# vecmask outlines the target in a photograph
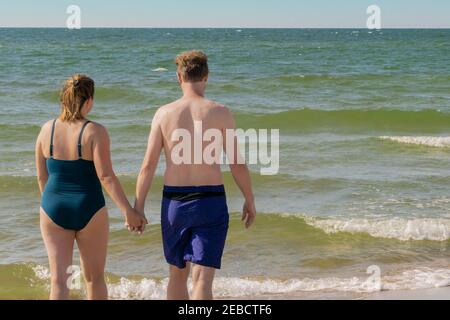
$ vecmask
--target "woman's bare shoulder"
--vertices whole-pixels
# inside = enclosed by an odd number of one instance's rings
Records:
[[[46,130],[51,129],[52,125],[53,125],[54,119],[52,119],[47,121],[41,126],[41,130]]]
[[[52,119],[47,121],[41,126],[41,127],[38,139],[49,136],[51,131],[52,126],[54,121],[54,119]]]
[[[87,126],[85,129],[85,133],[89,138],[100,139],[107,139],[108,137],[108,132],[107,128],[103,125],[97,122],[91,121]]]
[[[90,121],[90,125],[89,123],[88,128],[90,127],[91,130],[106,131],[107,131],[106,127],[103,125],[99,123],[94,121]]]

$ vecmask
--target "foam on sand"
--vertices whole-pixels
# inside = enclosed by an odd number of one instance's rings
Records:
[[[380,281],[374,281],[369,274],[365,277],[339,278],[340,277],[292,279],[284,280],[266,278],[260,279],[229,277],[218,277],[214,283],[214,292],[217,298],[250,298],[274,295],[293,295],[300,292],[339,292],[368,293],[396,290],[411,290],[446,287],[450,286],[450,269],[419,268],[419,269],[408,270],[392,275],[381,275]],[[113,299],[136,299],[140,300],[153,299],[165,299],[168,278],[162,280],[145,278],[138,280],[122,277],[118,282],[108,283],[109,297]],[[41,280],[49,280],[49,274],[44,266],[35,266],[35,276]]]
[[[450,286],[450,269],[439,269],[423,268],[415,270],[409,270],[396,275],[382,277],[380,282],[374,281],[370,278],[370,274],[366,277],[338,278],[339,277],[311,279],[313,278],[281,280],[271,279],[258,280],[252,279],[229,277],[220,277],[215,280],[214,285],[214,292],[217,298],[245,298],[272,295],[287,295],[302,292],[310,292],[329,291],[340,292],[369,293],[391,290],[410,290],[443,287]],[[137,281],[122,278],[119,283],[109,285],[110,298],[115,299],[164,299],[168,280],[166,279],[159,281],[148,279],[144,279]]]

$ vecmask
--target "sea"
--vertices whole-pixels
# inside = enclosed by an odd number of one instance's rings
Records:
[[[34,144],[41,125],[59,114],[59,91],[64,80],[74,73],[87,74],[96,81],[95,103],[90,119],[105,125],[110,133],[113,165],[130,201],[134,201],[135,183],[143,158],[152,118],[157,108],[180,97],[174,57],[183,50],[201,49],[209,56],[210,72],[207,97],[228,106],[233,112],[239,129],[279,129],[279,172],[274,175],[261,175],[259,164],[251,166],[258,216],[254,226],[247,231],[240,220],[243,199],[226,167],[224,174],[231,220],[222,269],[217,272],[214,289],[215,297],[244,299],[292,296],[318,298],[340,295],[358,298],[384,290],[408,290],[450,286],[450,29],[386,29],[378,30],[356,29],[64,29],[1,28],[0,33],[0,299],[47,299],[49,292],[48,260],[39,229],[40,198],[34,161]],[[146,205],[150,225],[142,236],[132,235],[124,228],[122,215],[107,197],[111,225],[106,272],[110,299],[164,299],[168,272],[162,249],[160,222],[160,208],[164,163],[162,158]],[[85,298],[82,285],[71,292],[74,298]]]

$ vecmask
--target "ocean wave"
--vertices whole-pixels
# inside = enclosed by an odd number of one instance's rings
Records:
[[[345,110],[321,110],[305,108],[276,113],[264,114],[249,114],[241,113],[236,115],[238,126],[245,128],[279,128],[283,132],[306,132],[311,131],[334,132],[393,132],[432,132],[434,133],[450,131],[450,113],[432,109],[416,111],[410,111],[389,109]]]
[[[298,239],[311,236],[315,239],[323,239],[323,232],[329,235],[342,236],[344,233],[350,242],[355,237],[367,236],[364,241],[372,242],[372,238],[392,239],[402,241],[421,241],[425,240],[441,242],[450,240],[450,220],[444,211],[439,217],[398,217],[381,218],[364,216],[348,218],[342,217],[317,217],[301,213],[288,213],[266,212],[260,214],[258,220],[261,228],[265,230],[266,226],[276,224],[281,231],[289,233],[293,231]],[[38,201],[39,193],[35,176],[0,176],[0,191],[5,195],[18,195],[26,193]],[[255,185],[262,185],[266,184],[272,187],[277,186],[283,189],[303,188],[314,183],[319,188],[323,188],[329,183],[340,183],[332,180],[316,181],[299,181],[288,176],[278,177],[277,176],[266,178],[253,174]],[[127,194],[134,194],[136,179],[135,175],[121,175],[119,178]],[[224,180],[230,201],[240,196],[238,190],[233,186],[232,177],[229,173],[225,173]],[[154,190],[158,195],[163,185],[163,176],[156,176],[154,180]],[[449,200],[445,198],[431,199],[430,205],[434,206],[439,205],[443,207]],[[271,236],[269,227],[267,237]]]
[[[390,132],[407,133],[430,133],[437,134],[450,132],[450,113],[437,110],[406,111],[386,109],[364,110],[322,110],[305,108],[273,113],[247,113],[238,111],[234,113],[239,128],[272,129],[280,129],[281,133],[302,133],[317,132],[324,133],[328,132],[341,133],[382,132],[382,139],[395,139],[403,141],[405,137],[387,136]],[[138,115],[144,116],[149,120],[130,123],[129,121],[117,122],[108,126],[109,130],[114,133],[126,135],[137,134],[147,135],[151,118],[155,109],[144,108],[133,111]],[[98,94],[108,96],[108,98],[100,98],[105,101],[112,100],[124,100],[128,103],[142,104],[146,103],[150,105],[149,97],[144,97],[144,93],[135,91],[130,92],[113,88],[98,88]],[[0,124],[0,128],[5,136],[22,132],[23,135],[35,135],[40,123],[30,123],[26,124]],[[413,141],[428,141],[447,144],[447,137],[430,137],[408,138]],[[53,102],[57,104],[57,98],[55,98]]]
[[[0,140],[8,140],[12,138],[16,141],[16,139],[25,138],[36,138],[41,128],[41,125],[35,124],[10,124],[2,123],[0,126]]]
[[[213,291],[216,298],[239,298],[258,297],[303,292],[333,291],[338,292],[374,292],[381,290],[371,282],[361,278],[345,278],[297,279],[282,280],[272,279],[257,280],[248,278],[224,277],[217,277],[214,282]],[[109,294],[111,299],[135,299],[139,300],[154,299],[164,299],[166,291],[168,279],[164,279],[160,281],[151,279],[133,280],[125,278],[121,278],[120,283],[108,284]],[[192,290],[192,285],[189,281],[189,290]]]
[[[372,238],[392,239],[402,241],[421,241],[425,240],[442,242],[450,240],[450,219],[444,210],[439,217],[396,217],[382,218],[363,216],[348,218],[342,217],[317,217],[301,213],[288,213],[264,212],[259,215],[260,228],[265,230],[266,226],[276,224],[280,230],[288,233],[292,232],[296,234],[296,238],[300,239],[311,236],[315,239],[323,239],[323,232],[329,235],[343,236],[344,233],[350,242],[355,237],[367,236],[364,241],[372,242]],[[0,191],[4,196],[27,194],[37,201],[40,197],[35,176],[0,176]],[[312,181],[299,181],[288,176],[279,177],[275,176],[267,178],[252,174],[255,185],[262,185],[266,184],[272,187],[277,186],[283,190],[305,188],[313,184],[322,189],[331,183],[335,185],[340,182],[334,180]],[[134,194],[136,179],[136,175],[120,175],[119,178],[127,194]],[[240,196],[238,190],[233,186],[232,177],[229,173],[225,173],[224,180],[230,201]],[[444,206],[450,200],[445,198],[432,199],[422,206]],[[156,176],[154,180],[154,191],[158,196],[164,182],[162,176]],[[270,227],[267,231],[267,237],[271,236]]]
[[[110,87],[99,87],[95,89],[95,99],[98,101],[103,103],[110,102],[130,103],[137,104],[148,104],[150,99],[149,95],[141,91],[131,87],[126,87],[112,86]],[[43,101],[54,104],[59,104],[59,90],[52,90],[50,91],[43,91],[39,92],[36,96]]]
[[[322,291],[331,292],[342,292],[369,293],[383,291],[424,289],[450,286],[450,269],[419,268],[400,271],[393,274],[383,275],[382,271],[375,267],[368,267],[367,277],[335,277],[291,279],[284,280],[271,278],[219,277],[214,280],[214,292],[217,298],[236,298],[259,297],[281,294],[309,293]],[[114,276],[106,277],[120,279],[115,281],[108,280],[108,289],[110,299],[124,300],[129,299],[143,300],[152,299],[165,299],[168,278],[161,279],[142,277],[140,279]],[[41,265],[32,266],[34,272],[32,282],[48,282],[50,275],[48,268]],[[193,286],[190,281],[189,288]]]
[[[381,136],[380,139],[406,144],[420,145],[433,147],[444,148],[450,147],[450,137],[443,137],[423,136]]]
[[[401,240],[401,241],[420,240],[445,241],[450,239],[450,219],[415,219],[395,218],[380,220],[363,218],[343,219],[325,219],[303,216],[304,221],[309,225],[322,230],[328,234],[334,234],[342,232],[349,233],[363,233],[368,234],[373,237]]]
[[[279,75],[268,77],[267,76],[255,77],[255,81],[259,83],[280,83],[287,86],[294,85],[298,85],[304,83],[311,83],[318,85],[325,83],[332,83],[338,85],[351,85],[356,82],[359,83],[366,81],[374,81],[378,82],[395,81],[396,76],[388,72],[386,73],[374,73],[370,74],[364,73],[331,74],[323,73],[319,73],[315,74],[311,73],[294,73],[287,75]],[[438,83],[442,83],[449,80],[447,75],[437,75],[431,78],[427,78],[427,82]],[[300,55],[304,55],[316,50],[316,48],[303,48],[299,54]],[[408,75],[403,75],[403,78],[411,78],[407,80],[418,81],[417,77],[413,77]],[[389,66],[384,69],[391,70],[393,66]]]
[[[347,182],[339,179],[299,179],[293,176],[286,174],[282,174],[271,176],[262,176],[256,172],[251,172],[252,180],[256,186],[263,186],[269,184],[272,188],[276,187],[294,189],[299,189],[311,187],[318,188],[337,187],[341,186]],[[10,174],[0,175],[0,192],[11,193],[29,193],[38,192],[37,183],[37,178],[35,175],[35,170],[24,171],[21,166],[22,174]],[[135,173],[125,174],[118,174],[118,177],[125,190],[134,194],[139,166],[137,166]],[[238,189],[234,184],[234,179],[229,171],[223,172],[223,179],[229,193],[232,195],[237,193]],[[164,181],[163,175],[157,174],[154,178],[154,183],[156,189],[163,185]]]

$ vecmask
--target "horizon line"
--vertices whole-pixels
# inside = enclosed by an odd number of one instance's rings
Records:
[[[93,26],[81,27],[81,29],[70,29],[66,27],[60,26],[0,26],[0,29],[67,29],[71,30],[92,29],[240,29],[244,30],[255,29],[344,29],[363,29],[371,31],[392,30],[441,30],[450,29],[450,26],[446,27],[384,27],[380,29],[369,29],[366,27],[240,27],[236,26],[224,27],[163,27],[141,26],[128,26],[124,27],[116,26]]]

